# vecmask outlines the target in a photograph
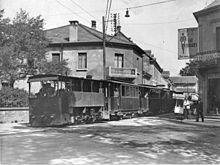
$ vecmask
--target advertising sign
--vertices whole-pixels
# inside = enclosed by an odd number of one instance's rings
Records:
[[[186,28],[182,29],[178,29],[178,58],[179,60],[183,59],[187,59],[192,58],[197,55],[196,54],[198,49],[198,28]]]

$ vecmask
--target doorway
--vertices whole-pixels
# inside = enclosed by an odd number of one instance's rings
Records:
[[[208,82],[208,109],[207,113],[215,113],[216,115],[217,111],[216,113],[216,108],[218,108],[218,113],[220,113],[220,78],[215,78],[217,79],[209,79]]]

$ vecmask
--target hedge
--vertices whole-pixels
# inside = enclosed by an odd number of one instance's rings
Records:
[[[28,92],[22,89],[6,87],[3,87],[0,91],[0,107],[24,107],[28,106]]]

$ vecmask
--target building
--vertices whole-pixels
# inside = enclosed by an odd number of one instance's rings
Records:
[[[88,27],[76,21],[69,21],[69,24],[64,26],[58,27],[51,29],[45,30],[45,35],[49,40],[48,51],[46,54],[46,60],[55,62],[63,60],[67,60],[71,72],[70,72],[69,76],[82,77],[86,78],[115,80],[120,81],[138,84],[144,84],[168,88],[168,82],[163,78],[162,74],[163,70],[150,52],[146,52],[133,42],[121,32],[121,27],[117,26],[117,31],[115,35],[106,35],[105,50],[105,58],[103,58],[103,33],[97,30],[96,29],[96,21],[91,21],[91,27]],[[26,79],[24,80],[15,82],[15,87],[28,89]]]
[[[197,56],[193,59],[199,63],[198,69],[199,71],[199,92],[201,96],[203,103],[204,114],[211,113],[216,113],[216,108],[220,109],[220,51],[220,0],[216,0],[202,10],[193,13],[198,23],[199,37],[199,46]]]
[[[117,27],[117,32],[114,36],[106,35],[105,59],[103,59],[103,33],[96,30],[96,25],[95,21],[92,21],[92,27],[88,27],[79,23],[78,21],[70,21],[69,25],[64,26],[52,29],[46,30],[46,36],[50,39],[49,50],[46,55],[47,59],[54,61],[59,61],[64,59],[68,60],[68,66],[71,71],[70,75],[80,77],[88,77],[96,79],[107,79],[116,80],[139,84],[142,84],[143,74],[142,76],[143,66],[143,57],[145,52],[138,46],[135,44],[121,32],[121,26]]]
[[[169,79],[171,82],[173,86],[173,90],[177,92],[181,92],[183,93],[185,97],[190,96],[191,96],[198,93],[198,78],[195,76],[180,76],[178,77],[170,77]]]
[[[169,88],[169,81],[165,78],[164,77],[163,70],[160,66],[156,60],[156,58],[152,55],[150,50],[145,50],[145,56],[143,57],[144,61],[143,80],[143,84],[151,85],[155,86],[159,86],[167,88]]]

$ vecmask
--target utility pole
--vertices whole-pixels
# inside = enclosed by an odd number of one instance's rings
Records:
[[[103,27],[103,77],[105,81],[106,79],[106,35],[105,32],[106,34],[105,29],[105,19],[103,15],[102,19]]]

